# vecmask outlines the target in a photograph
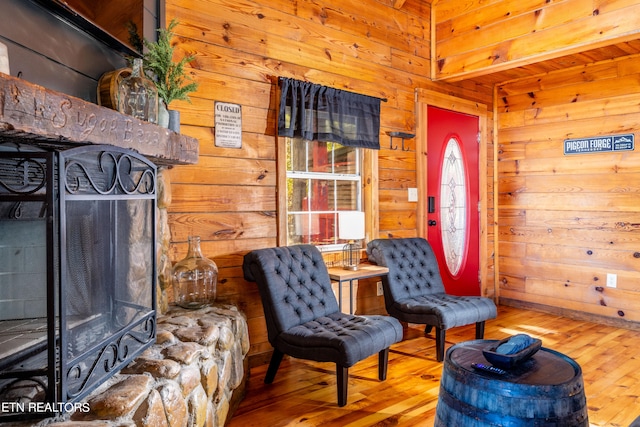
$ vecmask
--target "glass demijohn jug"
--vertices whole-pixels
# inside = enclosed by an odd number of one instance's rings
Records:
[[[187,256],[182,260],[175,264],[173,268],[173,282],[175,297],[175,303],[184,308],[193,309],[200,308],[215,301],[216,293],[218,270],[217,265],[212,261],[202,255],[200,245],[200,236],[189,236],[188,240],[189,244]]]
[[[153,123],[157,123],[158,119],[158,92],[154,83],[144,75],[142,58],[134,58],[133,63],[132,72],[130,76],[125,78],[119,83],[117,97],[119,112]]]

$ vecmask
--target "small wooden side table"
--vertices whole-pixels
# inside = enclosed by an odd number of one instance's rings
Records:
[[[342,286],[344,282],[349,282],[349,303],[350,309],[349,313],[353,315],[353,281],[363,279],[374,277],[381,277],[388,274],[388,268],[372,264],[360,264],[357,270],[347,270],[340,266],[327,268],[331,280],[338,282],[338,297],[339,307],[342,312]]]

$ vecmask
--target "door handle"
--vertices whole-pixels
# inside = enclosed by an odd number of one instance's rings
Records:
[[[435,220],[428,220],[428,226],[435,226],[437,225],[437,221]]]

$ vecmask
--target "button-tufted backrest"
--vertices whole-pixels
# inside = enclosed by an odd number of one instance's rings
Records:
[[[430,244],[424,238],[396,238],[394,239],[377,239],[368,243],[367,250],[369,260],[378,264],[389,268],[388,279],[389,289],[391,298],[396,301],[427,294],[446,293],[440,274],[438,264]]]
[[[320,252],[314,245],[295,245],[297,246],[281,247],[255,250],[245,255],[243,265],[244,279],[257,282],[264,307],[270,341],[281,332],[292,327],[335,312],[339,310],[337,301],[332,289],[327,269]]]

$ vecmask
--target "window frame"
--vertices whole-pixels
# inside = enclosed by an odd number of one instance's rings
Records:
[[[306,188],[306,194],[307,204],[313,204],[316,195],[311,193],[313,189],[319,182],[325,182],[330,185],[328,191],[336,196],[331,198],[329,207],[319,210],[305,210],[303,205],[301,210],[290,211],[291,201],[287,202],[287,237],[291,238],[292,232],[290,215],[298,216],[303,219],[311,215],[321,218],[333,217],[332,223],[335,227],[331,236],[332,242],[317,242],[313,243],[323,252],[337,251],[342,249],[346,241],[339,242],[337,234],[338,214],[341,211],[337,197],[342,185],[357,184],[353,188],[355,192],[355,200],[349,196],[348,200],[354,211],[363,211],[362,200],[362,164],[363,148],[344,146],[337,143],[314,141],[308,141],[297,138],[284,138],[287,145],[287,166],[292,163],[291,159],[295,157],[303,161],[305,171],[294,167],[287,168],[287,195],[290,195],[289,180],[295,180]],[[327,165],[327,170],[317,171],[308,170],[311,152],[315,151],[314,144],[327,144],[327,150],[330,154]],[[343,148],[352,151],[355,155],[353,169],[351,173],[338,172],[336,153]],[[325,228],[318,224],[319,231]],[[301,154],[293,156],[294,151]]]
[[[378,163],[378,150],[360,148],[361,186],[361,208],[365,215],[365,238],[361,246],[364,251],[368,241],[378,236],[379,229],[378,210],[378,181],[377,177]],[[278,246],[287,246],[287,217],[288,213],[287,200],[287,167],[286,163],[287,153],[287,137],[277,136],[277,182],[276,186],[277,198],[277,234]],[[337,255],[341,255],[341,250],[332,249],[323,254],[332,254],[337,257],[334,261],[338,261]]]

